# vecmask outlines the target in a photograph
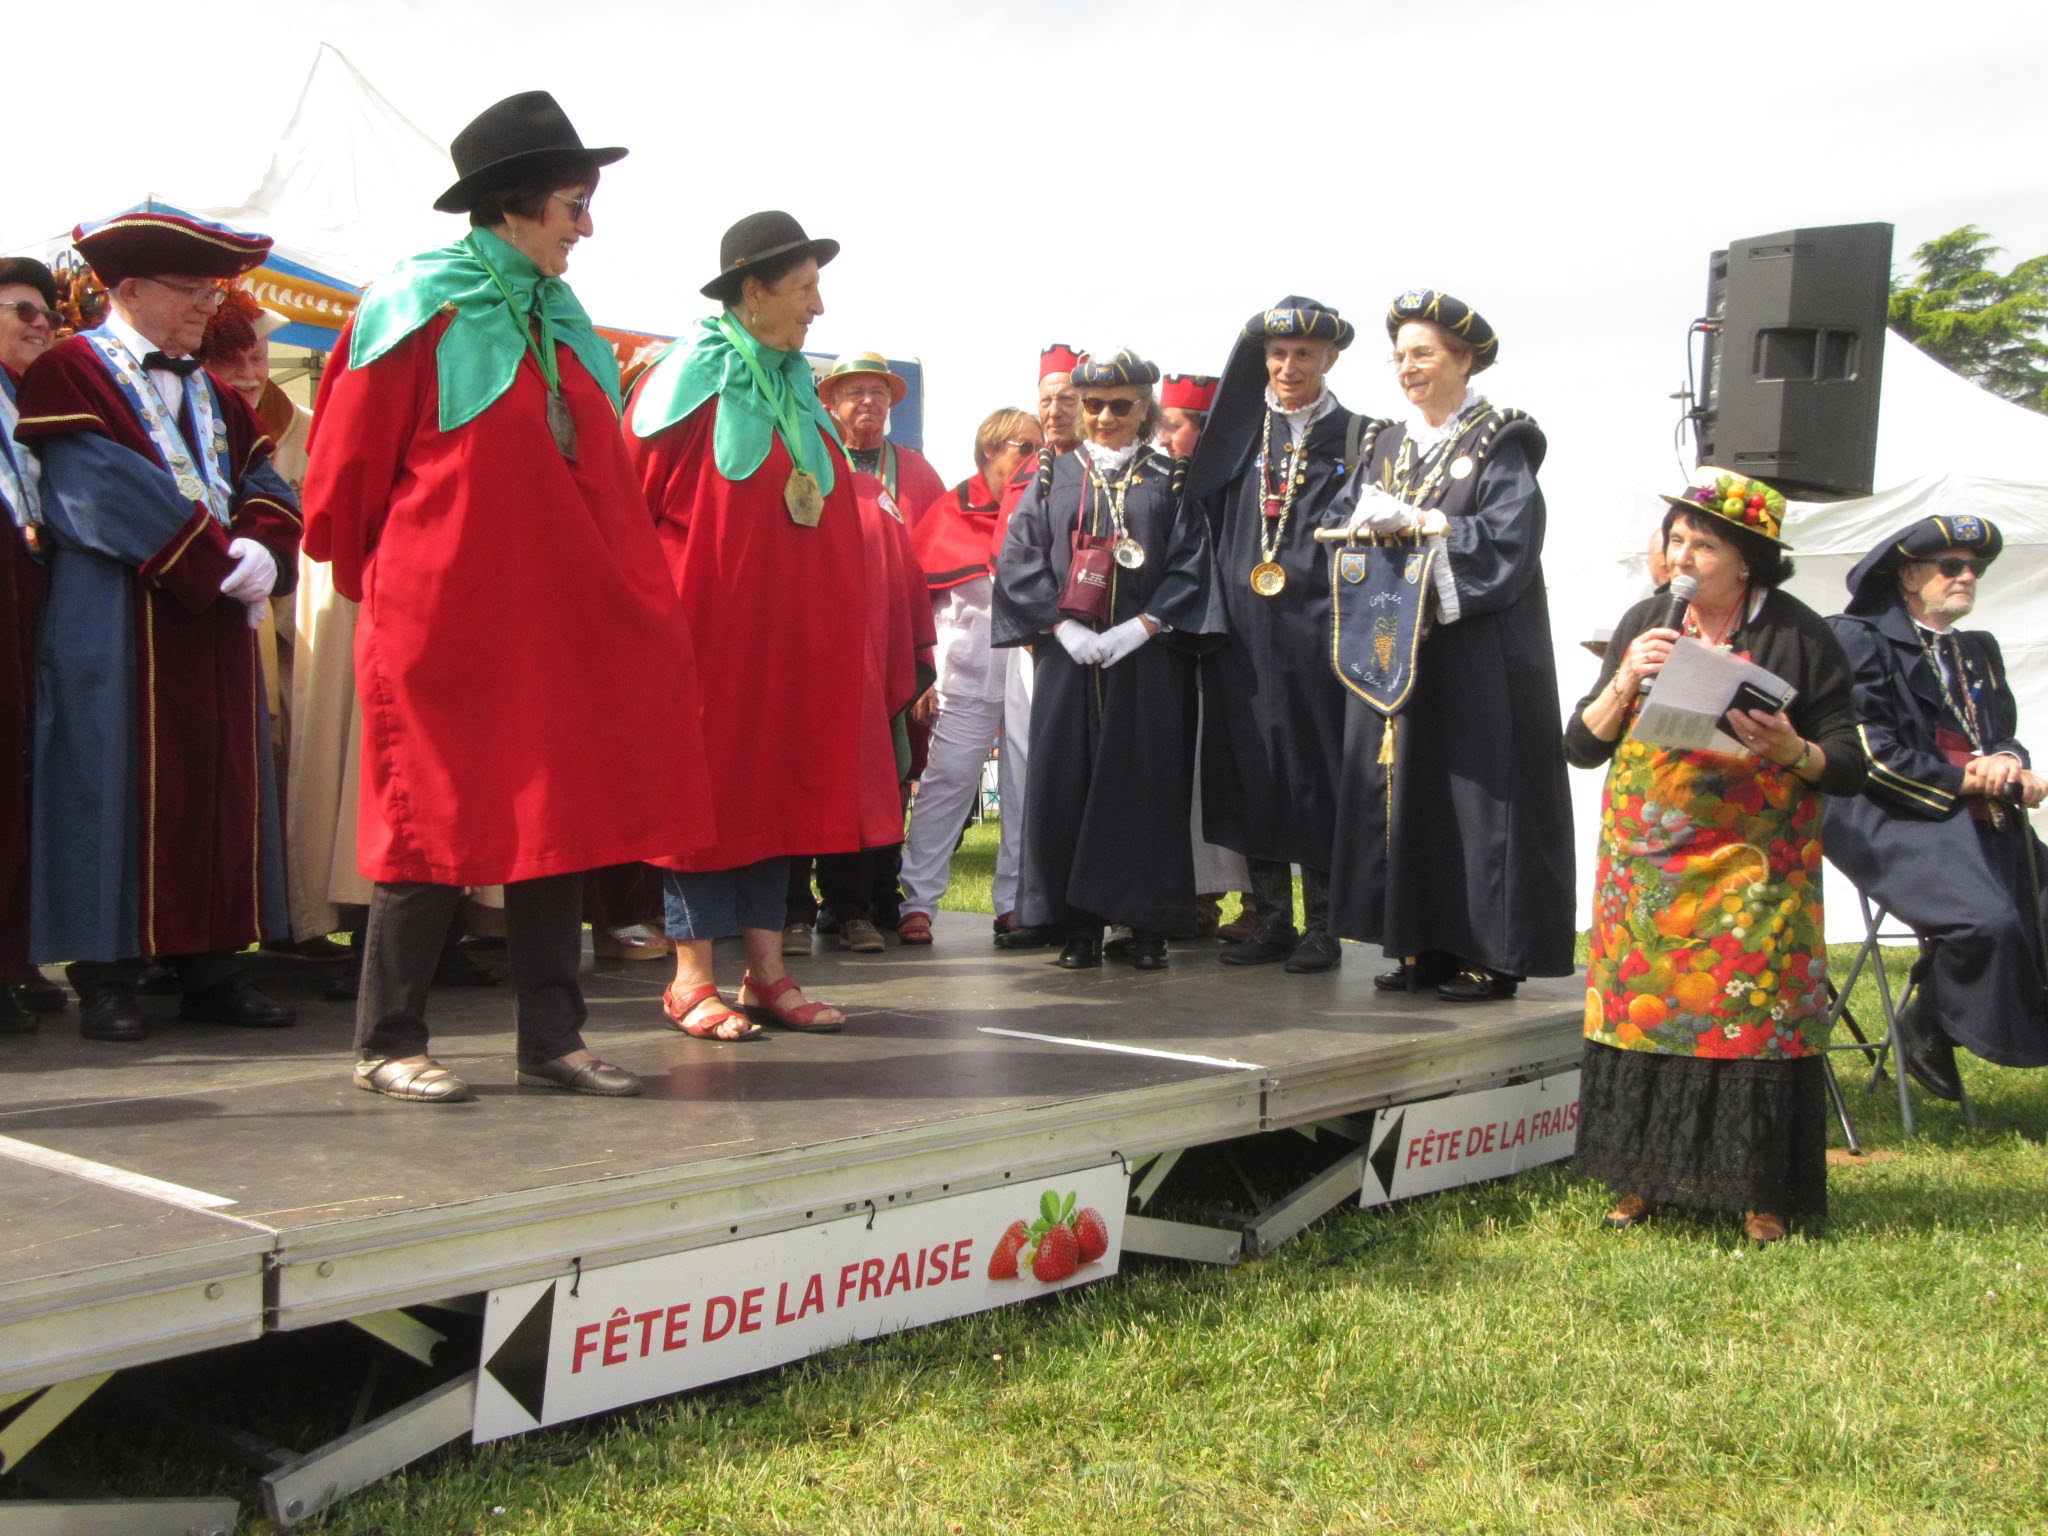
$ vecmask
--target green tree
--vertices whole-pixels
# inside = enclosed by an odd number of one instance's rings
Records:
[[[1993,268],[1991,259],[2004,253],[1981,228],[1967,225],[1920,245],[1913,254],[1920,270],[1908,279],[1894,278],[1887,313],[1890,328],[1958,373],[2015,402],[2048,414],[2048,254],[2020,262],[2002,275]]]

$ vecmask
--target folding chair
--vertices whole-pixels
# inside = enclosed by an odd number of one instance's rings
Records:
[[[1910,1005],[1918,985],[1918,964],[1895,999],[1879,950],[1883,940],[1915,942],[1920,957],[1926,957],[1932,944],[1906,924],[1886,931],[1889,912],[1858,889],[1857,897],[1865,922],[1865,935],[1843,981],[1838,986],[1830,973],[1828,981],[1831,1003],[1828,1018],[1831,1039],[1822,1057],[1827,1090],[1842,1125],[1849,1151],[1860,1156],[1862,1148],[1829,1055],[1838,1051],[1861,1051],[1873,1067],[1865,1092],[1875,1091],[1885,1076],[1887,1055],[1892,1053],[1897,1016]],[[1866,964],[1872,969],[1884,1019],[1884,1034],[1874,1040],[1867,1038],[1848,1006],[1848,997]],[[1908,1073],[1901,1069],[1894,1071],[1904,1132],[1909,1138],[1917,1135]],[[1974,1128],[1979,1121],[1965,1088],[1959,1103],[1965,1123]],[[1833,1029],[1845,1023],[1853,1039],[1847,1043],[1832,1040]]]

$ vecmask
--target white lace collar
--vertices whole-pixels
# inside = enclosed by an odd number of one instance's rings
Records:
[[[1447,441],[1458,428],[1465,413],[1475,405],[1484,402],[1484,397],[1469,384],[1463,399],[1440,426],[1431,426],[1418,408],[1411,407],[1405,421],[1408,439],[1416,444],[1418,452],[1426,452]]]
[[[1097,473],[1107,478],[1120,472],[1133,462],[1145,445],[1140,442],[1133,442],[1120,449],[1109,449],[1089,439],[1083,445]]]

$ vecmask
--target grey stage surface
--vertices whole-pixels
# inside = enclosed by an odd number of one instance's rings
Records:
[[[1167,972],[1057,970],[1050,950],[1006,955],[991,948],[987,918],[941,913],[933,947],[857,957],[826,948],[791,965],[810,993],[846,1009],[845,1033],[716,1045],[668,1028],[658,1002],[671,965],[600,962],[586,978],[592,1046],[648,1078],[645,1098],[606,1102],[516,1086],[506,989],[436,990],[431,1007],[435,1054],[472,1083],[479,1102],[451,1107],[401,1104],[355,1089],[349,1076],[352,1005],[318,999],[331,967],[265,959],[261,981],[302,1008],[299,1026],[275,1033],[176,1023],[172,999],[143,1000],[161,1027],[139,1046],[81,1041],[74,1008],[30,1037],[0,1037],[0,1393],[250,1338],[561,1273],[775,1230],[858,1210],[1330,1118],[1576,1060],[1583,980],[1526,983],[1514,1001],[1464,1007],[1373,992],[1377,953],[1347,944],[1342,969],[1319,977],[1219,965],[1216,945],[1176,946]],[[739,953],[720,946],[721,981],[737,985]]]

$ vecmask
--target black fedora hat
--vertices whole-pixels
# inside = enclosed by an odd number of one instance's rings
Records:
[[[831,261],[840,250],[839,242],[829,239],[811,239],[793,216],[778,209],[751,214],[731,226],[721,239],[719,275],[699,289],[704,296],[729,303],[738,296],[740,281],[746,270],[778,257],[799,252],[814,258],[821,267]]]
[[[473,207],[478,194],[515,172],[552,160],[597,167],[612,164],[628,154],[624,147],[587,148],[550,92],[536,90],[519,93],[491,105],[455,136],[450,151],[459,178],[433,204],[441,212],[464,212]]]

